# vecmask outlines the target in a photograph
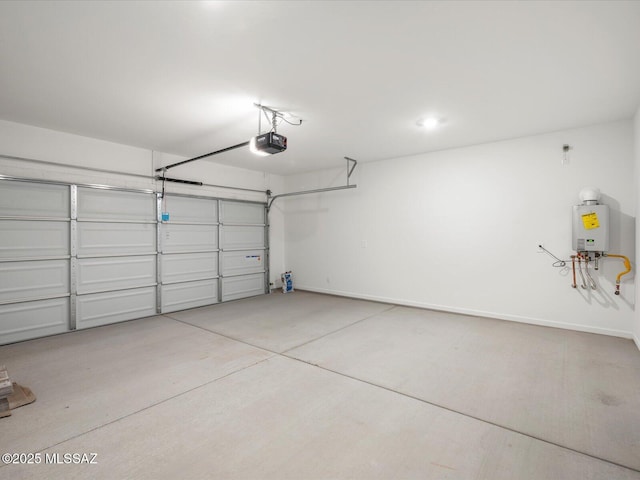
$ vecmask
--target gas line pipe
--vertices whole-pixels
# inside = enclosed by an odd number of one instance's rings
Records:
[[[625,270],[619,273],[616,278],[616,289],[614,293],[616,295],[620,295],[620,287],[621,277],[626,274],[630,272],[632,267],[629,258],[623,255],[615,254],[609,254],[607,253],[603,255],[609,257],[619,258],[623,259]]]

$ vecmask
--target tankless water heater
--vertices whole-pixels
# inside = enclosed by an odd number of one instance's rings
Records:
[[[609,249],[609,208],[607,205],[595,204],[582,204],[573,207],[573,230],[572,240],[573,250],[577,252],[607,252]]]

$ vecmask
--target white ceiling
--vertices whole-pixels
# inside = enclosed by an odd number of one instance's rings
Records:
[[[300,128],[284,124],[277,130],[288,137],[288,151],[262,159],[243,149],[204,159],[283,175],[344,164],[343,156],[370,161],[516,137],[632,117],[640,101],[640,2],[480,1],[349,1],[97,2],[5,2],[0,2],[0,118],[8,120],[190,157],[240,143],[257,134],[257,102],[289,112],[304,120]],[[428,132],[416,127],[416,120],[430,112],[447,119],[439,131]]]

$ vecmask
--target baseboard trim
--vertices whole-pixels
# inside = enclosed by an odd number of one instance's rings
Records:
[[[454,307],[427,303],[410,300],[385,297],[326,289],[319,288],[296,284],[294,289],[305,291],[372,301],[402,306],[413,307],[446,312],[455,313],[479,317],[485,317],[543,326],[612,336],[630,339],[634,340],[640,350],[640,340],[630,332],[623,331],[598,327],[590,327],[582,325],[507,314]]]

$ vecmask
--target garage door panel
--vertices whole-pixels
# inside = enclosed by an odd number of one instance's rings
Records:
[[[156,197],[152,194],[81,187],[78,190],[78,219],[111,220],[145,222],[152,222],[156,220],[155,209]]]
[[[69,246],[70,231],[69,222],[6,220],[0,220],[0,259],[28,258],[58,256],[64,256],[69,255]]]
[[[263,204],[258,204],[235,202],[231,202],[223,201],[221,204],[221,220],[225,223],[259,224],[265,224],[265,208]]]
[[[77,296],[77,329],[109,324],[149,316],[156,314],[156,287],[143,288],[101,293],[83,295]]]
[[[213,304],[218,302],[218,279],[207,280],[165,285],[162,286],[162,313],[170,312],[207,305]]]
[[[156,285],[156,258],[154,254],[146,256],[115,257],[79,259],[77,263],[77,290],[78,294]]]
[[[156,251],[156,229],[154,224],[103,223],[91,222],[78,222],[78,256],[102,256],[152,253]]]
[[[176,311],[265,293],[266,223],[264,204],[168,194],[162,201],[162,210],[169,213],[170,221],[158,223],[158,195],[151,192],[28,181],[0,181],[0,210],[5,219],[0,219],[0,344],[58,333],[155,315],[158,311]],[[227,224],[223,227],[217,223],[223,218]]]
[[[70,286],[69,260],[48,260],[46,261],[8,262],[0,263],[0,301],[11,301],[68,294]]]
[[[221,232],[223,249],[258,249],[264,247],[265,233],[264,227],[258,226],[230,226],[226,225],[221,227],[223,232]]]
[[[265,206],[261,204],[227,201],[222,201],[221,206],[221,251],[220,258],[222,279],[221,283],[222,301],[226,301],[264,294],[266,269],[265,259],[266,255]]]
[[[62,185],[53,185],[15,181],[4,181],[0,189],[0,210],[4,216],[16,216],[62,218],[68,218],[70,209],[70,190],[68,186]]]
[[[43,336],[61,333],[69,331],[69,297],[63,298],[12,304],[0,305],[0,343],[5,344]]]
[[[218,223],[217,201],[212,199],[207,199],[177,196],[167,195],[163,206],[163,210],[169,213],[171,222],[192,223]]]
[[[222,278],[222,301],[228,301],[253,296],[265,294],[265,278],[264,274],[257,274],[253,275],[249,275],[236,277]]]
[[[217,253],[213,252],[205,253],[165,254],[161,255],[161,261],[162,283],[172,283],[196,280],[210,279],[218,276],[217,259]]]
[[[238,275],[264,272],[265,266],[264,262],[265,256],[263,250],[252,250],[250,251],[243,251],[223,252],[221,258],[223,276]]]
[[[217,249],[218,239],[218,227],[213,225],[188,225],[162,224],[162,253],[169,253],[208,251]]]

